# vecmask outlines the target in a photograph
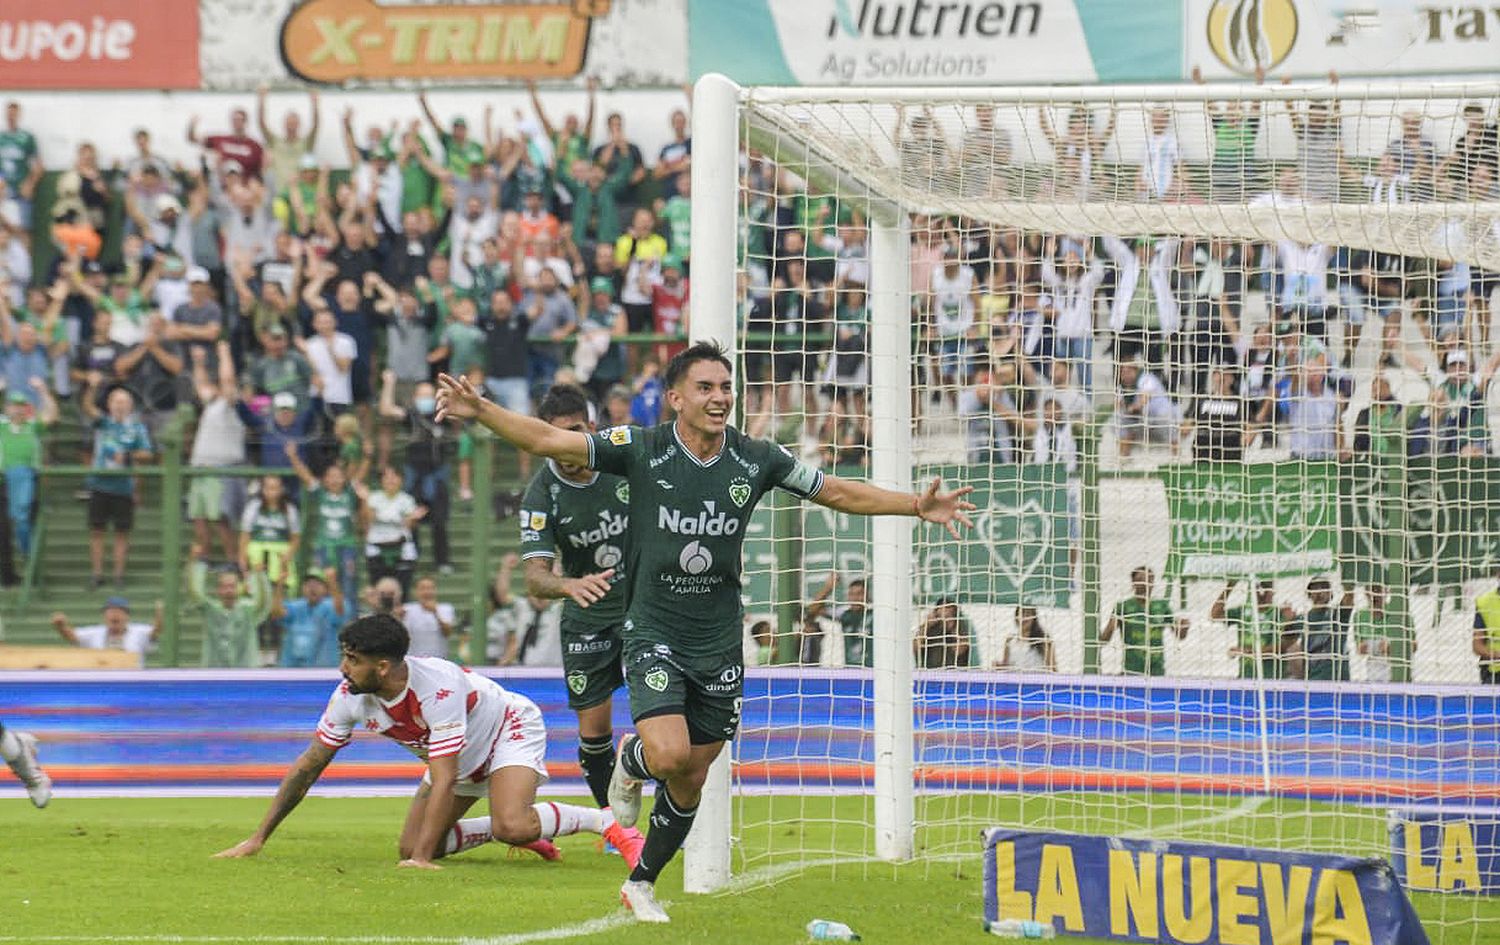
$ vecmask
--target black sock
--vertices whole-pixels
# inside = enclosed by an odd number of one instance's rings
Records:
[[[661,785],[650,818],[650,827],[638,864],[628,877],[632,881],[655,882],[663,868],[667,865],[680,849],[689,833],[697,812],[697,807],[685,810],[674,803],[665,785]]]
[[[611,734],[596,738],[580,738],[578,749],[578,759],[586,782],[598,806],[602,808],[608,806],[608,788],[615,762],[614,742]]]
[[[624,768],[625,772],[633,778],[640,780],[650,780],[655,779],[646,764],[644,756],[644,747],[642,739],[637,735],[629,740],[620,754],[620,763]]]

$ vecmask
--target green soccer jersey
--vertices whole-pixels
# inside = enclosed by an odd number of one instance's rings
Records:
[[[620,476],[595,473],[592,482],[578,484],[563,477],[551,460],[533,477],[524,494],[520,514],[522,558],[561,558],[563,574],[572,578],[615,568],[610,593],[585,609],[570,599],[565,600],[562,619],[565,630],[574,627],[593,628],[619,624],[625,617],[626,569],[625,560],[628,537],[629,486]]]
[[[1352,616],[1352,627],[1356,641],[1373,643],[1382,640],[1388,643],[1388,652],[1384,657],[1394,662],[1403,662],[1409,660],[1407,649],[1408,635],[1406,627],[1393,611],[1388,608],[1377,611],[1370,607],[1356,611]]]
[[[467,138],[461,143],[451,134],[443,134],[442,139],[446,167],[457,177],[466,177],[471,164],[481,163],[484,159],[484,147],[473,138]]]
[[[602,472],[625,476],[629,483],[631,536],[626,559],[628,582],[626,640],[633,634],[670,646],[680,657],[714,660],[741,647],[743,608],[741,597],[742,544],[752,512],[764,493],[777,486],[803,499],[815,496],[823,486],[823,473],[800,462],[778,444],[748,437],[730,426],[718,454],[706,461],[699,460],[682,443],[672,422],[649,428],[620,426],[589,436],[590,466]]]
[[[327,549],[358,547],[359,543],[357,514],[358,500],[350,487],[346,487],[338,493],[329,492],[319,484],[308,491],[317,501],[313,525],[313,547]]]
[[[669,198],[660,214],[667,225],[671,251],[684,259],[690,258],[691,208],[691,200],[679,194]]]
[[[1159,676],[1164,675],[1163,633],[1173,623],[1174,617],[1169,602],[1163,599],[1154,599],[1144,602],[1132,595],[1116,605],[1113,614],[1124,647],[1123,666],[1124,674]]]
[[[14,193],[30,172],[32,162],[38,154],[36,140],[31,132],[21,129],[12,131],[0,129],[0,178],[4,179]]]
[[[1303,616],[1302,642],[1305,664],[1305,678],[1309,680],[1332,681],[1348,681],[1347,631],[1352,615],[1348,608],[1314,607]]]
[[[1240,649],[1253,653],[1258,635],[1262,658],[1260,679],[1280,679],[1280,659],[1279,655],[1281,614],[1276,606],[1254,609],[1246,605],[1226,610],[1224,620],[1237,631],[1237,644]],[[1243,679],[1258,679],[1254,656],[1241,655],[1238,675]]]
[[[0,470],[27,467],[37,469],[41,467],[42,449],[40,434],[45,427],[40,421],[34,419],[15,424],[6,419],[0,418]]]

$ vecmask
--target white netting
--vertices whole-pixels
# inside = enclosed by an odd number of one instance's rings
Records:
[[[894,383],[910,391],[913,479],[937,473],[979,488],[979,527],[959,542],[921,528],[913,552],[915,847],[930,860],[974,855],[976,830],[1000,824],[1391,857],[1390,812],[1458,806],[1492,818],[1497,787],[1496,698],[1475,685],[1484,637],[1472,632],[1476,602],[1500,560],[1500,476],[1489,381],[1500,363],[1491,332],[1500,261],[1495,87],[1400,89],[1349,86],[1326,89],[1099,89],[945,93],[749,90],[742,96],[738,266],[742,425],[846,476],[869,475],[873,388]],[[793,506],[763,509],[747,550],[750,653],[781,665],[753,675],[737,755],[736,866],[875,855],[875,697],[864,612],[874,552],[866,521]],[[1500,933],[1500,911],[1478,896],[1414,893],[1434,941],[1475,944]],[[904,277],[911,299],[893,309],[913,355],[894,378],[869,358],[874,297]],[[875,227],[904,226],[911,239],[900,260],[871,257]]]

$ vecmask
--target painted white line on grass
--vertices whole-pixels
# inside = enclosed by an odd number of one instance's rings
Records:
[[[1169,824],[1159,828],[1143,829],[1126,832],[1121,835],[1126,838],[1137,839],[1148,838],[1153,829],[1167,829],[1176,830],[1199,827],[1236,820],[1254,814],[1270,800],[1269,796],[1259,795],[1244,798],[1239,805],[1214,814]]]
[[[622,911],[580,923],[535,931],[510,933],[493,937],[375,936],[261,935],[104,935],[0,936],[0,943],[37,943],[41,945],[85,945],[90,942],[105,945],[372,945],[522,945],[590,936],[629,924],[634,920],[628,913]]]

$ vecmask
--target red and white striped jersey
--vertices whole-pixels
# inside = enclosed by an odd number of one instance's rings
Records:
[[[335,690],[317,726],[316,738],[329,748],[338,749],[349,743],[355,728],[361,727],[394,740],[422,760],[457,755],[459,778],[481,780],[487,776],[496,745],[509,727],[513,728],[530,701],[506,690],[494,681],[442,658],[407,656],[408,686],[397,698],[388,702],[373,694],[352,694],[345,681]]]

